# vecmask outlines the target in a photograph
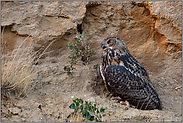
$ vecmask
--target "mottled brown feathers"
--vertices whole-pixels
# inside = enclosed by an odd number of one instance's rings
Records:
[[[109,38],[104,39],[104,43],[102,43],[102,47],[104,51],[102,57],[102,64],[100,68],[101,74],[108,90],[113,94],[115,94],[119,95],[122,99],[126,100],[131,104],[135,106],[139,109],[162,109],[162,105],[157,93],[149,78],[149,76],[146,70],[130,53],[126,45],[123,41],[118,38],[113,37],[109,37]]]

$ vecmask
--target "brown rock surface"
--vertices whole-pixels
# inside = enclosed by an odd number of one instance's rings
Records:
[[[35,51],[45,48],[54,39],[54,43],[48,48],[47,53],[42,59],[38,65],[39,69],[43,73],[40,81],[40,77],[34,82],[36,86],[29,92],[25,98],[16,99],[10,96],[12,101],[8,101],[2,98],[2,117],[2,122],[8,121],[49,122],[66,122],[67,116],[73,112],[68,107],[71,102],[70,97],[73,95],[84,99],[93,98],[98,105],[109,107],[103,120],[112,121],[139,121],[143,122],[150,121],[182,121],[181,117],[182,113],[182,55],[182,1],[153,1],[149,2],[145,1],[134,2],[128,1],[104,2],[90,2],[80,1],[64,2],[60,1],[44,2],[22,1],[24,2],[1,2],[1,16],[2,38],[1,42],[2,46],[6,46],[6,52],[11,51],[21,44],[28,35],[30,36],[26,42],[32,42]],[[106,91],[102,83],[95,80],[97,73],[95,68],[97,64],[100,64],[101,47],[101,41],[105,38],[115,36],[125,41],[132,55],[149,70],[150,79],[156,88],[161,100],[163,104],[163,110],[144,111],[131,108],[127,111],[123,110],[125,106],[116,103],[104,96]],[[96,49],[97,55],[91,58],[89,65],[76,65],[77,71],[74,71],[73,78],[69,78],[65,73],[63,69],[68,62],[67,56],[70,54],[64,45],[70,42],[74,42],[73,38],[78,34],[77,29],[80,24],[85,34],[86,41],[91,44],[91,48]],[[13,105],[14,103],[19,106],[21,110]]]

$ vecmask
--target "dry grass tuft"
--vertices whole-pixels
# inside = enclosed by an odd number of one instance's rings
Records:
[[[34,81],[38,78],[38,73],[39,71],[38,66],[40,65],[35,65],[32,63],[37,63],[41,57],[41,56],[45,54],[45,52],[47,49],[54,41],[51,42],[45,49],[41,54],[42,55],[37,56],[38,52],[33,52],[33,45],[32,47],[31,42],[29,46],[28,47],[26,40],[30,37],[28,36],[21,44],[18,48],[14,49],[11,53],[7,54],[3,54],[3,50],[1,53],[1,94],[4,95],[8,96],[8,94],[15,94],[16,97],[25,96],[27,91],[31,89],[35,83]],[[2,49],[5,50],[7,49],[3,47]]]
[[[33,66],[32,64],[36,57],[36,53],[33,53],[32,50],[32,46],[23,46],[23,44],[26,40],[29,37],[27,37],[17,49],[14,49],[12,53],[6,54],[1,53],[1,91],[3,95],[6,95],[12,93],[16,95],[16,97],[23,96],[25,96],[27,90],[29,85],[30,85],[32,80],[37,77],[37,72],[38,72],[35,65]]]

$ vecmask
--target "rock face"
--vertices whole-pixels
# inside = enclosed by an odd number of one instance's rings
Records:
[[[25,2],[2,2],[1,17],[2,17],[1,22],[1,26],[5,27],[11,26],[10,30],[20,36],[26,36],[30,35],[34,40],[34,42],[36,42],[40,44],[39,46],[35,46],[39,48],[46,43],[53,40],[60,40],[59,43],[55,42],[56,49],[58,49],[64,45],[61,43],[64,39],[64,35],[66,35],[75,34],[76,32],[77,25],[82,23],[82,20],[84,16],[86,11],[86,7],[85,6],[86,2],[83,1],[79,2],[32,2],[27,1]],[[6,28],[5,28],[5,32],[6,32]],[[18,42],[17,40],[14,42]]]
[[[125,41],[129,50],[133,56],[149,70],[150,77],[157,90],[158,93],[163,104],[163,109],[170,111],[178,111],[178,114],[182,114],[180,109],[182,102],[181,84],[182,82],[182,67],[181,69],[182,58],[182,1],[153,1],[149,2],[145,1],[139,1],[131,2],[133,1],[97,2],[75,1],[65,2],[61,1],[45,2],[36,1],[36,2],[31,1],[13,2],[15,1],[7,2],[3,1],[1,4],[1,23],[2,31],[1,29],[2,38],[1,42],[2,46],[6,46],[6,51],[11,51],[21,44],[26,38],[26,42],[33,43],[34,51],[38,51],[42,48],[44,49],[50,42],[54,41],[52,45],[47,50],[47,56],[49,56],[48,60],[53,60],[52,63],[59,64],[59,70],[62,69],[64,64],[68,62],[67,55],[69,52],[64,44],[74,41],[74,37],[84,31],[86,42],[91,44],[91,48],[95,50],[97,54],[93,59],[92,65],[100,63],[101,45],[102,40],[108,37],[118,37]],[[175,88],[180,88],[179,91],[175,90]],[[89,82],[93,78],[90,76]],[[84,80],[89,78],[85,76]],[[85,73],[86,69],[81,75]]]
[[[85,14],[86,10],[85,6],[86,2],[35,2],[2,2],[2,11],[1,9],[2,15],[2,20],[1,26],[7,26],[12,25],[12,29],[11,30],[16,32],[20,35],[30,35],[35,37],[39,39],[51,40],[55,37],[63,35],[68,31],[72,29],[73,30],[77,29],[76,28],[77,24],[81,24],[83,18]]]
[[[99,52],[100,52],[100,43],[104,38],[113,36],[118,37],[125,41],[132,54],[153,72],[157,72],[160,70],[154,68],[154,65],[161,68],[164,64],[156,64],[168,56],[172,55],[180,57],[180,54],[182,50],[182,10],[182,1],[176,1],[168,2],[170,1],[150,2],[127,2],[123,1],[115,2],[87,2],[83,1],[77,2],[76,1],[72,2],[31,2],[25,1],[27,2],[2,2],[1,13],[2,14],[1,25],[3,28],[5,27],[4,35],[10,31],[12,33],[9,37],[15,36],[14,32],[20,37],[30,35],[37,44],[35,46],[35,50],[36,50],[43,46],[48,44],[50,41],[55,40],[50,49],[55,50],[49,55],[52,56],[61,55],[63,46],[68,42],[73,40],[73,38],[77,33],[77,28],[80,24],[85,34],[87,42]],[[11,38],[5,40],[9,45],[13,45]],[[18,38],[13,40],[17,43],[20,39]],[[153,58],[154,62],[151,62]]]
[[[158,68],[162,66],[162,64],[156,64],[163,60],[168,55],[172,55],[177,52],[182,51],[181,45],[182,47],[181,37],[182,39],[181,30],[182,30],[181,23],[182,12],[181,11],[181,2],[171,3],[171,2],[151,2],[153,3],[145,2],[105,2],[101,4],[96,6],[88,6],[86,16],[86,33],[90,42],[95,45],[99,47],[101,46],[93,40],[100,42],[101,39],[108,37],[115,36],[119,37],[126,42],[127,45],[132,54],[150,69],[154,72],[160,71],[153,67],[155,66]],[[166,9],[169,9],[168,5],[174,7],[179,6],[174,12],[170,12]],[[162,5],[166,6],[163,11],[161,8]],[[179,13],[175,17],[173,13]],[[156,7],[157,3],[161,7]],[[154,60],[152,63],[152,59]]]

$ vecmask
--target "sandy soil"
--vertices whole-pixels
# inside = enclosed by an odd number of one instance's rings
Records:
[[[103,83],[102,82],[98,72],[98,67],[100,63],[100,56],[92,57],[88,65],[84,65],[80,62],[81,64],[75,66],[77,71],[73,71],[73,78],[69,77],[63,70],[64,66],[68,63],[67,55],[68,57],[68,52],[66,49],[61,57],[49,58],[43,59],[44,63],[40,64],[39,67],[41,73],[38,77],[38,79],[33,81],[32,88],[25,97],[22,97],[18,99],[14,98],[14,96],[10,96],[10,98],[2,97],[1,104],[1,121],[4,122],[61,122],[69,121],[67,122],[78,121],[82,122],[83,118],[81,116],[67,117],[74,111],[68,108],[72,101],[71,95],[85,100],[89,99],[96,103],[98,107],[107,107],[106,114],[102,121],[108,120],[106,121],[138,121],[145,122],[149,121],[153,122],[162,121],[182,121],[182,74],[177,74],[177,71],[181,71],[181,60],[176,58],[172,64],[172,59],[167,65],[165,70],[160,74],[155,76],[154,74],[150,72],[150,78],[152,82],[156,88],[161,100],[163,104],[163,110],[152,110],[148,111],[140,110],[130,107],[129,110],[124,110],[125,105],[121,105],[120,103],[116,103],[115,100],[112,100],[107,97],[107,92]]]

